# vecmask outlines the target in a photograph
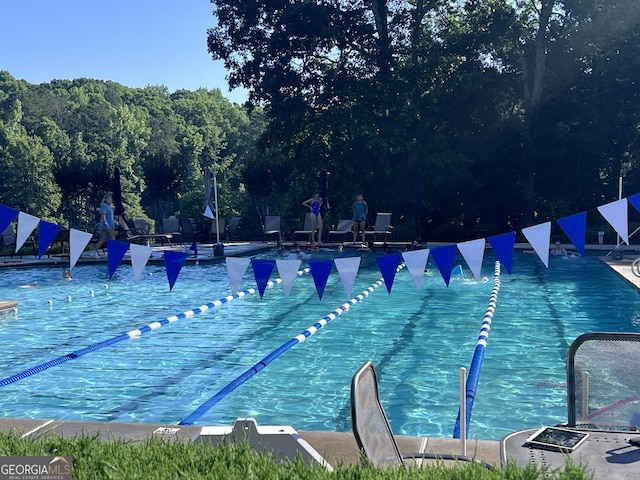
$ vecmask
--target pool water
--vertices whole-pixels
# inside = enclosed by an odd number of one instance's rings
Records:
[[[397,273],[390,295],[383,285],[299,345],[293,347],[215,405],[195,423],[199,425],[230,425],[239,417],[253,416],[262,425],[290,425],[299,430],[350,431],[349,396],[351,376],[368,358],[377,368],[381,399],[395,434],[451,437],[458,412],[459,367],[469,367],[493,284],[494,258],[488,250],[483,271],[490,281],[480,282],[454,276],[448,289],[433,264],[434,275],[426,276],[419,291],[406,268]],[[349,300],[334,267],[321,301],[309,274],[297,278],[287,299],[280,284],[267,290],[262,300],[256,292],[131,339],[65,362],[0,388],[3,417],[177,424],[224,387],[277,348]],[[547,270],[535,256],[515,251],[512,276],[502,269],[501,285],[470,425],[468,437],[495,440],[515,430],[566,421],[566,349],[578,335],[591,331],[640,331],[640,295],[593,256],[576,259],[551,258]],[[0,270],[0,299],[19,301],[18,314],[0,315],[0,375],[3,379],[72,352],[230,295],[225,263],[186,265],[170,293],[163,265],[148,265],[142,278],[134,283],[130,266],[122,265],[110,281],[106,266],[76,266],[72,282],[62,279],[62,268],[8,269]],[[374,258],[365,258],[350,297],[355,297],[381,278]],[[256,287],[249,269],[240,290]],[[276,252],[260,255],[264,258],[276,258]]]

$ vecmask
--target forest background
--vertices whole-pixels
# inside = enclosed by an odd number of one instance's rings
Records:
[[[245,236],[261,238],[261,219],[266,215],[282,215],[285,232],[300,228],[306,211],[300,203],[320,188],[320,179],[327,173],[330,209],[324,212],[328,226],[350,216],[354,195],[363,193],[370,207],[370,224],[376,212],[392,212],[396,240],[458,241],[506,232],[586,210],[589,214],[589,235],[606,228],[595,207],[617,199],[622,181],[625,196],[640,192],[640,3],[636,0],[356,0],[296,1],[212,0],[216,24],[208,31],[208,47],[213,59],[224,61],[230,86],[248,88],[249,100],[244,106],[228,102],[219,90],[169,91],[163,86],[131,88],[113,82],[89,79],[59,80],[34,86],[0,70],[0,203],[73,228],[93,230],[102,193],[110,190],[114,167],[120,168],[127,219],[144,218],[159,226],[168,217],[204,218],[204,169],[216,176],[221,217],[242,216]]]

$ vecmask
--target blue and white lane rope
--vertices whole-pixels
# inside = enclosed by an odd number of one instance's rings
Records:
[[[252,288],[230,295],[185,312],[157,321],[131,331],[94,344],[90,346],[80,349],[30,368],[19,373],[0,380],[0,387],[4,387],[17,381],[28,377],[52,367],[71,360],[131,338],[137,338],[144,334],[160,328],[164,325],[176,322],[181,319],[189,318],[213,308],[219,307],[228,302],[257,292],[257,288]],[[270,288],[282,282],[280,278],[267,282],[267,287]],[[297,271],[298,276],[309,273],[310,269],[307,268]]]
[[[478,385],[486,346],[493,317],[497,304],[497,300],[500,287],[500,261],[495,261],[494,285],[490,297],[487,309],[485,314],[468,374],[466,385],[466,415],[465,422],[467,435],[468,437],[470,419]],[[453,434],[453,438],[460,438],[460,410],[459,410]]]
[[[260,361],[247,370],[224,387],[217,393],[208,399],[189,415],[182,420],[178,425],[191,425],[226,396],[261,371],[274,360],[297,344],[302,343],[309,337],[333,320],[346,311],[353,305],[361,301],[368,296],[377,288],[384,283],[384,279],[382,278],[369,287],[360,294],[342,305],[335,310],[324,317],[314,324],[273,351]],[[403,263],[398,266],[397,271],[401,270],[405,265]]]

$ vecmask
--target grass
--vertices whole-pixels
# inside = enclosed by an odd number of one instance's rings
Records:
[[[120,440],[102,441],[96,436],[85,435],[72,438],[57,436],[44,437],[35,440],[22,438],[18,435],[0,431],[0,456],[73,456],[73,480],[121,479],[126,480],[184,479],[193,480],[205,479],[246,480],[293,479],[298,480],[368,480],[372,479],[393,480],[403,479],[454,480],[532,480],[537,479],[584,480],[592,478],[582,467],[568,464],[565,469],[551,471],[537,466],[518,467],[511,462],[501,469],[488,470],[482,464],[462,463],[451,466],[440,463],[420,468],[379,468],[370,464],[356,465],[334,465],[334,472],[329,472],[319,465],[307,465],[301,460],[277,462],[273,456],[253,451],[247,444],[221,444],[216,446],[153,438],[137,443]]]

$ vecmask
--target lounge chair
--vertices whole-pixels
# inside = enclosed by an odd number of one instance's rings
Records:
[[[402,454],[399,449],[383,408],[379,400],[377,375],[372,361],[366,361],[352,378],[350,397],[351,416],[352,428],[357,444],[365,459],[377,466],[386,466],[403,465],[405,459],[425,459],[467,461],[478,461],[469,457],[449,454],[429,453],[418,453]],[[489,468],[493,467],[488,464],[484,464]]]
[[[236,238],[241,240],[241,228],[240,224],[241,220],[241,217],[232,217],[229,222],[226,228],[226,235],[227,241],[231,241]]]
[[[5,229],[0,236],[0,248],[11,248],[10,256],[19,255],[21,259],[23,255],[18,253],[24,248],[27,247],[31,248],[34,256],[37,256],[36,247],[36,243],[30,236],[24,243],[18,252],[14,251],[17,244],[17,237],[16,233],[12,224],[9,224]]]
[[[150,245],[151,241],[156,239],[160,237],[167,238],[169,235],[161,234],[149,234],[137,233],[132,231],[124,217],[121,214],[118,218],[116,226],[117,225],[122,236],[124,237],[123,240],[132,243],[143,244]]]
[[[342,241],[345,241],[348,234],[352,233],[353,229],[353,220],[349,219],[340,219],[336,228],[336,229],[328,232],[329,238],[330,240],[332,236],[342,236]]]
[[[280,239],[281,237],[281,227],[280,225],[281,221],[280,216],[265,216],[264,219],[263,233],[266,241],[267,237],[275,235]]]
[[[211,240],[211,232],[203,232],[199,226],[193,218],[180,218],[180,224],[182,236],[182,240],[185,242],[194,242],[192,241],[201,242]]]
[[[311,216],[311,212],[307,212],[305,216],[304,225],[302,230],[297,230],[293,232],[294,241],[298,235],[306,235],[310,244],[312,243],[312,236],[313,230],[312,232]]]
[[[181,241],[180,223],[179,219],[171,218],[163,218],[163,234],[171,235],[174,241],[179,242]]]
[[[387,236],[391,234],[393,227],[389,224],[391,224],[391,213],[378,213],[376,217],[375,223],[372,229],[366,231],[366,237],[373,235],[374,239],[379,235],[383,235],[386,242]]]
[[[151,240],[158,241],[164,246],[165,240],[171,247],[173,238],[172,234],[166,233],[150,233],[148,225],[146,221],[142,219],[134,219],[133,223],[135,231],[134,232],[135,235],[140,235],[148,244]]]

